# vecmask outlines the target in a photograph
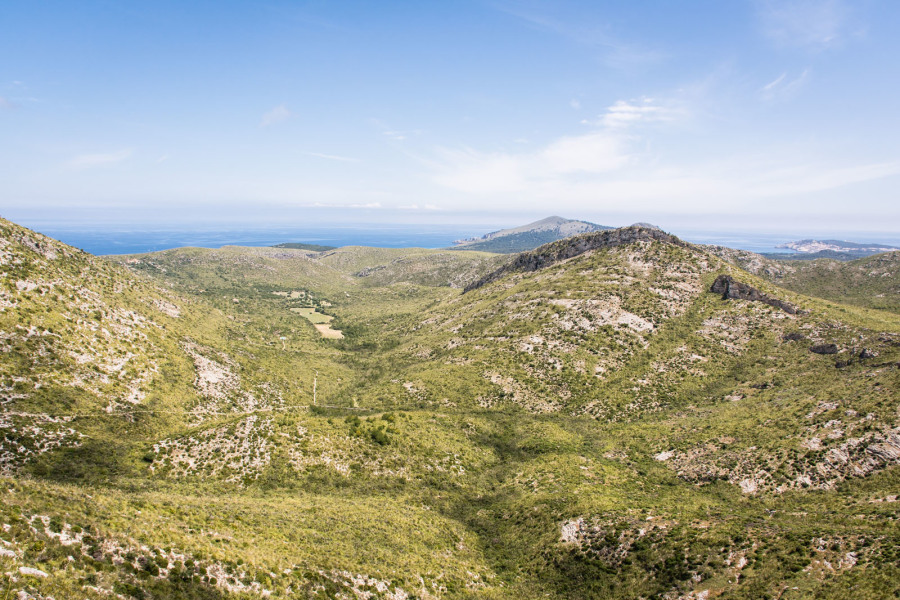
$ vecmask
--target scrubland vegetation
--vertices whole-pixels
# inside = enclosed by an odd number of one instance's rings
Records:
[[[4,221],[0,232],[0,597],[69,598],[477,598],[888,598],[900,594],[900,395],[900,317],[895,261],[877,256],[833,267],[784,265],[742,253],[698,247],[634,231],[632,243],[593,249],[531,271],[508,268],[495,280],[463,294],[461,290],[515,259],[481,252],[347,248],[319,251],[290,248],[182,249],[107,260],[93,257]],[[759,302],[724,300],[708,288],[723,273],[801,309],[796,315]],[[298,307],[329,318],[343,339],[324,339]],[[834,355],[810,351],[834,343]]]

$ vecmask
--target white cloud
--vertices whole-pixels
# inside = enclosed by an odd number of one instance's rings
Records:
[[[771,91],[781,84],[785,79],[787,75],[786,73],[782,73],[779,77],[767,84],[763,86],[761,91],[765,93]]]
[[[346,207],[351,208],[355,208],[376,209],[382,207],[381,203],[377,202],[370,202],[372,203],[351,204]]]
[[[778,77],[764,86],[760,90],[760,95],[763,100],[768,101],[785,100],[794,97],[799,91],[805,85],[809,78],[810,71],[806,68],[798,77],[789,80],[787,73],[783,73]]]
[[[132,154],[132,150],[128,149],[110,153],[84,154],[76,156],[68,160],[65,165],[72,169],[81,170],[109,166],[126,161]]]
[[[583,122],[594,127],[588,133],[557,138],[538,150],[529,152],[482,152],[469,148],[459,150],[439,149],[437,160],[429,163],[435,170],[434,179],[438,184],[464,192],[479,194],[489,194],[529,190],[538,182],[557,181],[573,178],[597,177],[623,169],[633,164],[637,158],[635,142],[639,139],[627,130],[638,123],[668,122],[676,120],[683,112],[648,98],[633,101],[617,101],[596,122]]]
[[[168,155],[162,155],[156,159],[156,160],[157,163],[161,163],[166,161],[170,158],[169,157]]]
[[[268,111],[263,115],[260,123],[260,127],[267,127],[284,121],[290,118],[292,115],[291,111],[283,104],[281,104]]]
[[[406,139],[410,136],[417,136],[422,134],[423,130],[418,129],[401,131],[399,130],[389,130],[391,129],[382,131],[382,134],[395,140],[402,141]]]
[[[307,155],[324,159],[343,162],[359,162],[359,160],[355,158],[341,156],[322,153],[312,152],[306,152]]]
[[[581,109],[582,106],[580,101],[577,99],[571,99],[569,103],[570,107],[577,110]]]
[[[403,141],[412,136],[419,136],[426,132],[421,129],[400,130],[392,127],[382,120],[373,118],[369,120],[373,125],[381,131],[382,135],[398,141]]]
[[[616,135],[603,131],[597,131],[585,135],[565,137],[556,140],[535,156],[533,167],[545,176],[551,176],[581,172],[590,173],[603,173],[623,167],[628,161],[629,155],[625,147],[624,140]]]
[[[12,109],[15,105],[4,97],[0,96],[0,109]]]
[[[464,192],[478,194],[488,194],[522,190],[526,183],[524,165],[528,155],[512,155],[500,153],[484,154],[471,149],[457,150],[439,149],[439,160],[433,163],[435,170],[434,181],[441,185]]]
[[[631,159],[624,141],[619,135],[601,130],[578,136],[568,136],[557,139],[535,153],[483,153],[471,149],[455,150],[439,149],[439,161],[431,163],[436,169],[435,181],[441,185],[469,193],[484,194],[525,190],[536,181],[585,174],[601,174],[624,167]]]
[[[433,204],[426,204],[421,206],[417,204],[410,204],[408,205],[401,205],[397,206],[397,210],[405,210],[416,211],[420,210],[431,211],[435,211],[440,210],[439,207]]]
[[[673,108],[657,104],[652,98],[643,98],[635,101],[618,101],[608,108],[606,113],[601,117],[599,123],[607,127],[614,128],[628,127],[639,122],[647,122],[674,121],[677,116],[677,111]]]
[[[759,0],[758,5],[759,15],[761,19],[764,33],[779,45],[805,47],[813,49],[823,49],[832,45],[839,41],[846,31],[849,15],[848,6],[841,0]]]

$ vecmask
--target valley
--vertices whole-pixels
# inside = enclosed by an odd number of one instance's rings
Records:
[[[741,251],[689,244],[655,228],[637,226],[584,233],[520,253],[352,247],[186,248],[136,255],[97,258],[6,221],[0,221],[0,522],[0,593],[27,598],[506,598],[884,598],[900,593],[900,468],[900,293],[895,252],[847,262],[784,263]],[[724,275],[739,292],[711,291]]]

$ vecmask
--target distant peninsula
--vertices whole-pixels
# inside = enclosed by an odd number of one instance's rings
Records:
[[[557,216],[552,216],[541,220],[518,227],[500,230],[477,237],[455,241],[452,249],[481,251],[505,254],[514,253],[532,250],[544,244],[580,234],[612,229],[611,227],[578,220],[567,219]]]
[[[860,243],[838,240],[823,240],[806,239],[797,241],[784,243],[776,246],[776,248],[790,250],[794,252],[763,254],[769,258],[784,260],[812,260],[820,258],[829,258],[839,260],[851,260],[885,252],[890,252],[900,250],[898,247],[874,243]]]

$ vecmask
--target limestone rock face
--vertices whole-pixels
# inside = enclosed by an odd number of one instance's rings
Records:
[[[687,243],[661,230],[638,226],[631,226],[622,228],[580,235],[544,245],[532,251],[521,253],[511,262],[465,287],[464,292],[472,291],[497,280],[509,273],[536,271],[593,250],[617,247],[639,241],[662,241],[684,247]]]
[[[797,314],[797,308],[791,304],[768,296],[749,285],[735,281],[730,275],[720,275],[715,281],[711,288],[711,292],[722,294],[723,299],[735,299],[761,302],[780,309],[791,314]]]

